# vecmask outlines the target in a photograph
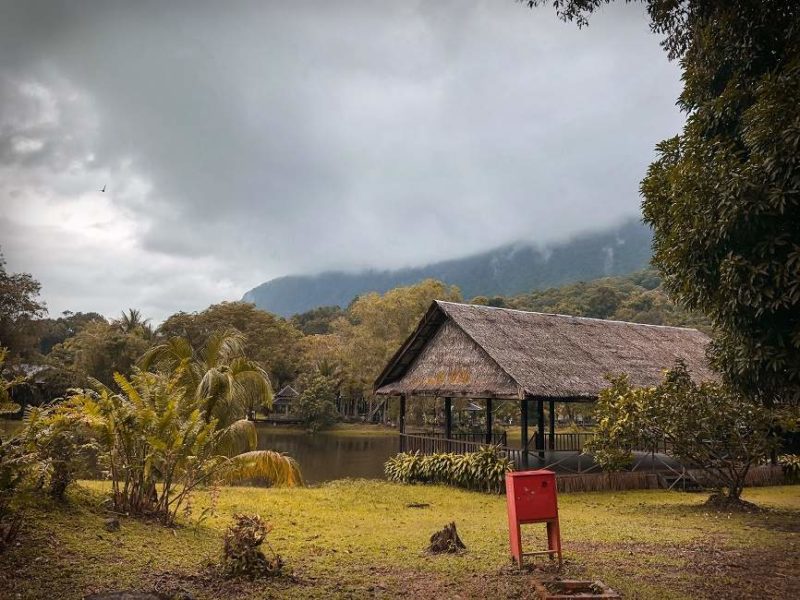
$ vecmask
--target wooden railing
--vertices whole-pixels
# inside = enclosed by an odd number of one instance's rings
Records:
[[[485,434],[475,433],[452,433],[449,441],[440,431],[429,434],[400,434],[404,441],[404,447],[406,451],[413,452],[418,451],[423,454],[427,454],[443,452],[453,452],[457,453],[474,452],[487,445],[485,441]],[[582,452],[586,443],[592,439],[595,434],[591,432],[571,432],[567,433],[555,433],[552,438],[547,432],[544,437],[544,448],[538,447],[536,433],[530,438],[528,450],[530,454],[546,451],[571,452]],[[503,452],[517,464],[521,464],[523,453],[522,449],[508,446],[506,433],[493,433],[492,444],[500,447]],[[663,440],[653,448],[637,447],[633,449],[640,452],[668,453],[669,446]]]
[[[450,438],[454,440],[470,442],[486,445],[486,434],[482,432],[452,432]],[[501,432],[493,432],[491,438],[491,445],[507,446],[507,433],[503,431]],[[428,437],[440,438],[445,439],[445,433],[441,432],[424,432],[416,435]]]
[[[550,433],[545,433],[544,442],[544,448],[547,450],[562,451],[583,451],[585,446],[596,434],[593,432],[568,432],[566,433],[554,433],[554,445],[551,445]],[[643,452],[667,453],[669,446],[665,440],[661,440],[656,443],[654,447],[634,447],[633,450]],[[532,452],[540,449],[536,447],[536,437],[535,434],[531,441],[530,448]]]
[[[464,440],[452,439],[447,439],[443,436],[431,436],[407,434],[400,434],[403,445],[406,452],[419,452],[423,454],[448,453],[462,453],[475,452],[486,446],[485,442],[482,443]]]
[[[594,437],[595,434],[590,432],[570,432],[566,433],[555,433],[553,436],[553,444],[551,444],[551,436],[546,433],[544,437],[544,445],[545,449],[559,451],[582,451],[585,444]]]
[[[422,454],[449,453],[462,453],[475,452],[486,446],[485,442],[477,442],[454,439],[447,439],[442,435],[429,436],[425,435],[400,434],[402,446],[406,452],[418,452]],[[523,451],[518,448],[512,448],[500,445],[500,449],[517,467],[522,464]]]

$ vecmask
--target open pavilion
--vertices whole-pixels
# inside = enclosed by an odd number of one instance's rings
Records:
[[[469,452],[493,441],[493,400],[519,401],[522,433],[520,448],[504,448],[518,467],[528,468],[532,452],[543,459],[546,452],[564,451],[581,452],[586,434],[555,433],[556,403],[592,403],[607,385],[606,375],[626,373],[635,386],[648,386],[660,383],[664,371],[683,359],[696,381],[716,378],[705,359],[709,337],[695,329],[652,325],[435,301],[412,333],[391,359],[374,384],[376,395],[400,397],[399,433],[401,451],[440,452]],[[406,432],[406,402],[429,397],[444,398],[445,422],[443,435],[413,435]],[[479,439],[466,439],[452,431],[452,401],[455,397],[484,401],[486,429]],[[537,429],[532,441],[528,434],[529,413],[532,403],[537,415]],[[546,432],[545,407],[549,415],[549,426]]]

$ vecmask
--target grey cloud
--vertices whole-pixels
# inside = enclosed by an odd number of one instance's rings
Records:
[[[124,272],[103,265],[100,256],[75,256],[71,278],[89,280],[88,271],[104,273],[109,297],[122,307],[136,263],[159,263],[140,303],[162,312],[197,308],[277,275],[334,268],[397,267],[462,255],[514,240],[548,241],[637,213],[637,187],[657,141],[676,132],[683,119],[673,105],[679,89],[678,67],[668,64],[640,6],[611,6],[597,14],[587,30],[559,22],[549,8],[530,11],[516,1],[402,2],[62,2],[36,1],[5,3],[0,10],[0,160],[11,175],[5,186],[29,190],[53,180],[60,188],[54,206],[82,188],[93,191],[107,175],[113,206],[137,223]],[[31,125],[44,109],[20,91],[23,84],[41,86],[55,95],[61,117],[49,125]],[[26,264],[47,268],[46,259],[32,247]],[[5,215],[12,221],[36,222],[36,215]],[[68,308],[81,309],[86,295],[76,294]],[[2,239],[10,258],[24,253]]]

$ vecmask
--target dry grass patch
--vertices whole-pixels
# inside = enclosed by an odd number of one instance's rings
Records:
[[[198,524],[190,518],[174,528],[122,517],[120,530],[111,534],[102,527],[107,514],[100,506],[105,484],[88,481],[71,491],[67,507],[43,501],[30,505],[19,545],[3,557],[0,569],[0,598],[80,598],[88,592],[117,589],[185,589],[199,599],[240,598],[423,597],[530,597],[529,577],[550,576],[538,569],[519,572],[510,565],[504,498],[438,486],[407,486],[375,481],[342,481],[306,489],[223,488],[215,515]],[[712,513],[702,506],[705,496],[659,491],[571,494],[560,496],[563,541],[566,552],[565,576],[599,578],[631,598],[752,597],[753,590],[768,590],[772,598],[800,587],[800,531],[800,487],[784,487],[748,489],[744,497],[768,510],[755,514]],[[254,582],[224,579],[217,574],[223,536],[235,513],[260,514],[274,525],[269,543],[287,561],[284,576]],[[423,553],[432,533],[454,519],[468,552],[432,557]],[[544,545],[544,526],[526,528],[525,545]],[[200,494],[194,499],[195,515],[209,502],[208,494]],[[408,504],[428,504],[426,508],[409,508]]]

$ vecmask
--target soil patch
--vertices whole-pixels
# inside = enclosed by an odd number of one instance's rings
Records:
[[[734,499],[728,497],[722,494],[714,493],[707,500],[704,504],[705,507],[716,510],[727,512],[737,512],[752,513],[761,512],[763,509],[753,503],[740,498]]]
[[[196,573],[165,572],[155,575],[153,580],[142,586],[145,591],[156,593],[159,597],[172,597],[183,594],[188,597],[220,599],[235,598],[281,598],[291,591],[294,595],[311,598],[393,598],[408,597],[469,599],[504,598],[525,600],[537,598],[531,581],[538,576],[534,570],[521,571],[513,566],[490,573],[467,573],[454,580],[443,574],[373,566],[366,566],[340,575],[322,578],[299,573],[255,581],[223,577],[211,567]]]
[[[785,548],[767,547],[758,549],[729,547],[720,537],[711,537],[698,543],[683,545],[661,546],[637,543],[619,544],[571,543],[568,549],[580,556],[591,557],[591,571],[595,572],[598,566],[604,570],[641,583],[643,589],[656,585],[687,595],[685,597],[714,599],[791,598],[800,588],[800,549],[795,544]],[[672,559],[668,562],[658,559],[666,555]]]

